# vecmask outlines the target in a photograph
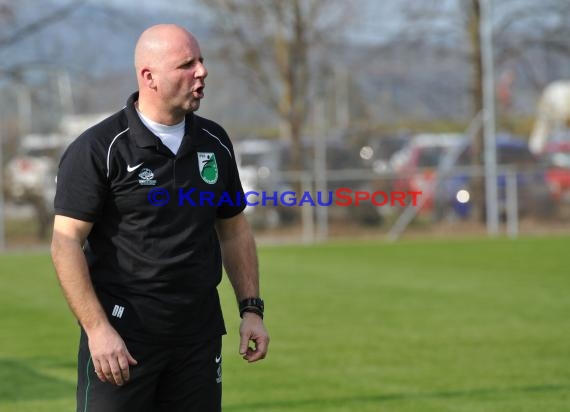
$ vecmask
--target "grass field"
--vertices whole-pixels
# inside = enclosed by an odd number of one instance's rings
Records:
[[[372,243],[332,244],[310,247],[285,246],[261,248],[262,286],[267,306],[267,324],[272,336],[270,357],[260,364],[246,365],[237,354],[237,313],[227,281],[221,287],[229,333],[224,342],[224,412],[279,411],[377,411],[452,412],[491,411],[569,411],[570,407],[570,237],[551,237],[515,240],[407,241],[396,244]],[[76,326],[59,291],[48,254],[24,255],[0,255],[0,412],[61,412],[74,410]]]

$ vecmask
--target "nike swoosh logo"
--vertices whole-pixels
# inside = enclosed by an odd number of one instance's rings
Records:
[[[216,356],[215,361],[215,363],[218,363],[216,364],[220,363],[221,359],[221,354],[220,356]]]
[[[141,166],[145,162],[143,162],[139,164],[131,167],[130,165],[127,165],[127,172],[131,172],[135,170]]]

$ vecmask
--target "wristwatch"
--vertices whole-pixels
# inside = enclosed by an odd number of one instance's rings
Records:
[[[239,309],[240,317],[243,317],[244,312],[250,312],[255,313],[263,319],[264,311],[264,303],[263,299],[258,297],[254,298],[248,298],[244,299],[239,302]]]

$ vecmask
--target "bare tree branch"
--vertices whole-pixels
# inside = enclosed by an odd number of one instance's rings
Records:
[[[232,39],[221,49],[224,60],[231,64],[233,69],[282,121],[292,142],[291,157],[294,169],[300,169],[300,138],[310,112],[311,101],[325,81],[324,71],[318,50],[326,48],[326,43],[332,38],[331,33],[337,33],[344,23],[344,15],[333,11],[338,2],[329,0],[201,0],[201,4],[207,8],[215,17],[213,23],[217,32],[221,34],[221,38]]]
[[[16,43],[54,23],[65,18],[84,3],[87,0],[74,0],[74,1],[46,15],[41,17],[36,20],[17,29],[12,33],[4,38],[0,38],[0,48],[8,46]]]

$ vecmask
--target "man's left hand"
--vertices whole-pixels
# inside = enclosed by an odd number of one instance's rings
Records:
[[[251,363],[265,358],[267,354],[269,341],[270,339],[267,331],[260,316],[254,313],[248,312],[244,312],[240,328],[240,353],[244,359]],[[253,347],[249,346],[249,341],[253,342]]]

